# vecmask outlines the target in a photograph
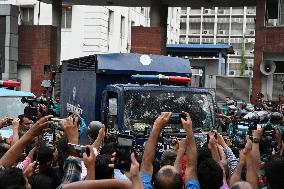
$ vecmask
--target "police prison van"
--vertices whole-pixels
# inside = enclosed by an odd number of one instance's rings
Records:
[[[67,116],[68,112],[76,111],[80,113],[81,117],[85,119],[87,124],[91,121],[98,120],[106,125],[108,132],[127,133],[134,135],[136,143],[142,146],[148,137],[155,120],[161,112],[169,111],[178,114],[184,111],[189,112],[193,122],[193,126],[197,136],[204,131],[214,129],[215,121],[214,100],[212,90],[201,88],[194,88],[190,87],[191,68],[188,60],[179,58],[157,55],[146,55],[130,53],[115,53],[113,54],[101,54],[62,61],[61,88],[61,113],[63,117]],[[159,145],[159,152],[169,148],[170,142],[173,137],[180,138],[185,136],[185,132],[181,124],[177,122],[173,122],[168,124],[166,128],[162,130],[161,139]]]
[[[25,91],[19,91],[8,89],[6,88],[15,88],[20,85],[20,82],[7,80],[0,80],[0,119],[1,119],[5,116],[7,116],[11,118],[15,118],[19,116],[17,115],[24,114],[24,110],[26,106],[26,105],[21,102],[22,97],[28,97],[32,98],[36,96],[33,93]],[[7,127],[3,127],[5,128],[0,129],[0,135],[5,138],[11,137],[12,133],[12,126],[10,125]]]

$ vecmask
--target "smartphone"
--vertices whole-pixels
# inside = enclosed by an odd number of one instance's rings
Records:
[[[117,137],[116,157],[115,160],[115,168],[118,169],[128,171],[130,170],[131,162],[131,157],[130,159],[131,154],[133,151],[134,141],[134,137],[130,135],[120,134],[118,134]]]
[[[90,149],[85,146],[81,145],[71,144],[73,143],[68,143],[69,153],[71,153],[73,156],[81,158],[83,157],[83,153],[87,152],[86,153],[88,157],[90,154]]]
[[[187,119],[187,115],[184,113],[172,113],[170,118],[168,122],[170,124],[182,124],[181,119],[182,117],[185,121]]]

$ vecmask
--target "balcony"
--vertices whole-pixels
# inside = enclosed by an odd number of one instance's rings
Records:
[[[201,22],[201,18],[189,18],[189,22],[192,23],[200,23]]]
[[[180,35],[186,35],[186,29],[180,29]]]
[[[186,38],[180,38],[179,41],[180,44],[186,44]]]
[[[203,22],[209,22],[214,23],[215,22],[215,18],[203,18]]]
[[[248,16],[255,16],[256,14],[256,9],[247,9],[247,13],[246,11],[247,15]]]
[[[180,22],[185,23],[187,22],[187,18],[182,18],[181,17]]]
[[[188,41],[190,43],[196,44],[200,44],[200,39],[198,38],[189,38]]]
[[[217,43],[228,43],[228,38],[217,38]]]
[[[233,18],[231,19],[232,23],[241,23],[242,25],[243,21],[243,18]]]
[[[190,11],[190,15],[201,15],[201,9],[191,9]]]
[[[228,18],[218,18],[218,23],[229,23],[230,21],[230,19]]]

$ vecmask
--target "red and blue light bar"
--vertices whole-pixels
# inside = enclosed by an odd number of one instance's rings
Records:
[[[191,82],[191,78],[187,77],[177,76],[173,76],[157,75],[133,75],[132,78],[133,80],[140,81],[152,81],[171,82],[182,83],[186,83]]]
[[[15,87],[20,86],[21,83],[17,81],[7,80],[0,80],[0,86],[7,87]]]

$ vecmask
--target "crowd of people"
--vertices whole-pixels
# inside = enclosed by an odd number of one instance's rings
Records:
[[[61,131],[57,133],[52,146],[48,145],[44,142],[42,133],[49,132],[50,126],[55,123],[51,115],[42,116],[34,123],[24,115],[12,119],[6,116],[0,120],[0,129],[12,124],[13,134],[8,138],[0,138],[0,189],[89,189],[118,188],[125,189],[129,188],[138,189],[224,189],[228,188],[235,189],[256,189],[260,188],[279,189],[284,188],[284,174],[283,139],[279,130],[275,129],[275,136],[278,146],[263,162],[261,158],[260,143],[266,132],[265,127],[259,127],[253,130],[251,134],[245,138],[245,145],[236,151],[228,139],[219,132],[214,130],[207,133],[207,141],[202,147],[196,144],[194,133],[194,128],[199,126],[193,125],[189,113],[183,112],[187,116],[180,118],[187,137],[174,142],[171,150],[164,151],[160,159],[156,159],[156,152],[159,139],[171,116],[171,112],[162,112],[155,121],[144,148],[144,152],[140,155],[133,152],[129,154],[129,167],[117,166],[116,162],[118,149],[117,143],[105,140],[107,134],[105,126],[99,122],[91,122],[86,130],[90,144],[86,146],[79,146],[80,131],[80,121],[77,115],[71,115],[67,118],[60,121],[59,125]],[[241,117],[236,118],[239,114],[243,118],[251,112],[256,115],[258,111],[267,111],[268,113],[259,117],[269,118],[274,110],[268,105],[262,105],[263,110],[250,109],[243,104],[238,109],[231,99],[227,99],[228,111],[219,114],[224,132],[230,124]],[[91,131],[95,126],[101,124],[97,132]]]

